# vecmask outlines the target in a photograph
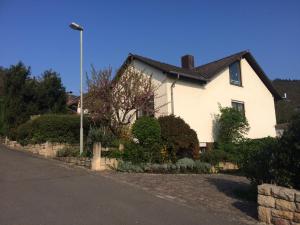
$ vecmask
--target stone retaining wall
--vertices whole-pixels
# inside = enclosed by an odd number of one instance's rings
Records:
[[[55,159],[68,163],[74,165],[80,166],[91,169],[91,159],[86,157],[55,157]]]
[[[283,187],[268,184],[258,185],[258,216],[260,221],[267,224],[282,225],[300,225],[300,191]]]
[[[69,164],[74,165],[81,166],[89,169],[93,169],[91,167],[92,160],[91,158],[83,157],[55,157],[55,159],[62,161]],[[100,160],[100,166],[99,170],[108,170],[113,168],[117,168],[118,161],[116,159],[102,158]]]
[[[49,157],[52,158],[56,157],[57,151],[58,151],[66,147],[70,146],[69,144],[59,143],[54,143],[48,142],[40,144],[31,144],[24,146],[23,146],[16,141],[12,141],[6,138],[7,139],[1,139],[1,143],[5,144],[8,147],[17,150],[23,150],[36,154],[41,155],[45,157]]]
[[[0,137],[0,143],[4,144],[5,145],[9,148],[17,150],[23,150],[36,154],[46,157],[53,158],[73,165],[82,166],[91,169],[95,170],[96,169],[92,167],[92,159],[85,157],[57,157],[57,152],[62,149],[66,147],[78,147],[79,149],[79,145],[73,145],[62,143],[52,143],[48,142],[40,144],[31,144],[24,146],[23,146],[16,141],[10,141],[10,140],[6,138]],[[118,163],[117,159],[111,158],[101,157],[101,153],[100,153],[99,154],[99,164],[97,170],[102,170],[113,169],[117,168]],[[100,152],[101,152],[101,145],[100,147]],[[94,158],[97,158],[96,154]]]

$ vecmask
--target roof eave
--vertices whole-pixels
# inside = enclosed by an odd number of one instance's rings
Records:
[[[129,56],[133,58],[131,59],[135,59],[140,61],[150,66],[167,74],[174,75],[178,75],[178,74],[182,76],[192,80],[201,81],[202,83],[206,83],[207,81],[207,80],[201,77],[195,77],[192,75],[185,73],[175,71],[171,71],[165,70],[152,64],[147,62],[147,61],[142,59],[138,57],[136,57],[132,54],[130,52]]]

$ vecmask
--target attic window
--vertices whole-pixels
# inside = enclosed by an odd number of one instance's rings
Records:
[[[232,63],[229,67],[230,78],[230,82],[231,84],[241,86],[242,82],[241,81],[241,76],[240,61],[239,61]]]

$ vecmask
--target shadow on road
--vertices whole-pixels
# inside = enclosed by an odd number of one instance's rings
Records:
[[[253,193],[253,186],[250,184],[245,183],[221,178],[217,177],[219,178],[208,177],[206,180],[211,184],[215,186],[219,191],[232,198],[235,200],[232,204],[233,206],[252,218],[257,219],[257,204],[253,198],[253,195],[256,195],[256,193]]]

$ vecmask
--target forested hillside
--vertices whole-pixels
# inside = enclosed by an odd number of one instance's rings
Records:
[[[299,113],[300,111],[300,80],[278,79],[274,79],[273,82],[274,87],[277,89],[281,96],[283,96],[285,92],[287,95],[287,99],[279,101],[276,104],[276,109],[277,123],[281,123],[288,122],[294,114]]]

